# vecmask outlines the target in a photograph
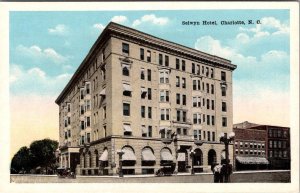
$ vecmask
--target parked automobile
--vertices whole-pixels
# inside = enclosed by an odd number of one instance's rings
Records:
[[[57,173],[57,176],[60,178],[74,178],[74,179],[76,178],[76,174],[69,169],[71,168],[60,167],[56,169]]]
[[[169,176],[175,173],[176,163],[170,162],[172,163],[165,163],[161,164],[162,168],[161,168],[156,172],[156,176]]]

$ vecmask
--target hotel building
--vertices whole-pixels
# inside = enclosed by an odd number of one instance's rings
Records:
[[[233,127],[232,118],[232,71],[237,67],[228,60],[193,49],[111,22],[107,26],[96,41],[85,58],[61,93],[55,101],[59,106],[59,122],[60,166],[69,167],[78,174],[85,175],[117,175],[121,161],[123,174],[151,174],[160,168],[160,164],[166,162],[175,162],[177,172],[189,172],[191,164],[195,167],[195,172],[209,171],[212,162],[221,162],[221,155],[224,150],[224,144],[219,142],[219,134],[231,132]],[[229,151],[230,159],[233,160],[233,145],[229,144]],[[123,151],[123,155],[118,154]]]

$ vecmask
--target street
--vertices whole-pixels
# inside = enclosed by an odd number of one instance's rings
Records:
[[[200,174],[191,175],[189,174],[180,174],[171,176],[157,177],[153,175],[139,175],[127,176],[120,178],[117,176],[79,176],[75,179],[58,178],[56,175],[11,175],[11,182],[14,183],[213,183],[213,177],[212,173],[202,173]],[[231,176],[231,182],[234,183],[277,183],[279,182],[286,183],[290,182],[290,170],[285,170],[269,171],[265,170],[263,171],[252,171],[234,172]]]

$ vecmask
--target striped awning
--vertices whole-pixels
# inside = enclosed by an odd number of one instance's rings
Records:
[[[149,148],[144,148],[142,152],[142,161],[155,161],[156,159],[156,158],[153,153],[151,149]]]
[[[185,161],[185,156],[186,158],[185,154],[186,153],[178,153],[177,161]]]
[[[173,157],[170,151],[171,150],[169,150],[165,148],[161,150],[161,160],[164,161],[173,161]]]
[[[266,158],[262,157],[247,157],[237,156],[236,159],[239,163],[244,164],[269,164],[269,162]]]
[[[105,96],[106,94],[106,89],[105,88],[100,92],[100,96]]]
[[[131,92],[132,90],[131,86],[129,84],[123,83],[123,87],[124,91],[128,91]]]
[[[106,148],[100,157],[99,160],[100,161],[108,161],[108,152]]]
[[[148,132],[148,131],[145,125],[142,125],[142,132],[143,134],[147,134]]]
[[[122,161],[136,161],[136,157],[132,149],[128,147],[125,147],[121,150],[125,153],[122,155]]]
[[[128,124],[124,124],[123,126],[124,132],[132,132],[132,129],[130,125]]]

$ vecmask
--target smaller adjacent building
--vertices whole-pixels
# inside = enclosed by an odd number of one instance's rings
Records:
[[[276,126],[266,125],[262,125],[246,122],[235,124],[233,130],[235,133],[235,143],[234,148],[235,166],[236,170],[271,169],[290,169],[290,147],[289,128],[287,127]]]

